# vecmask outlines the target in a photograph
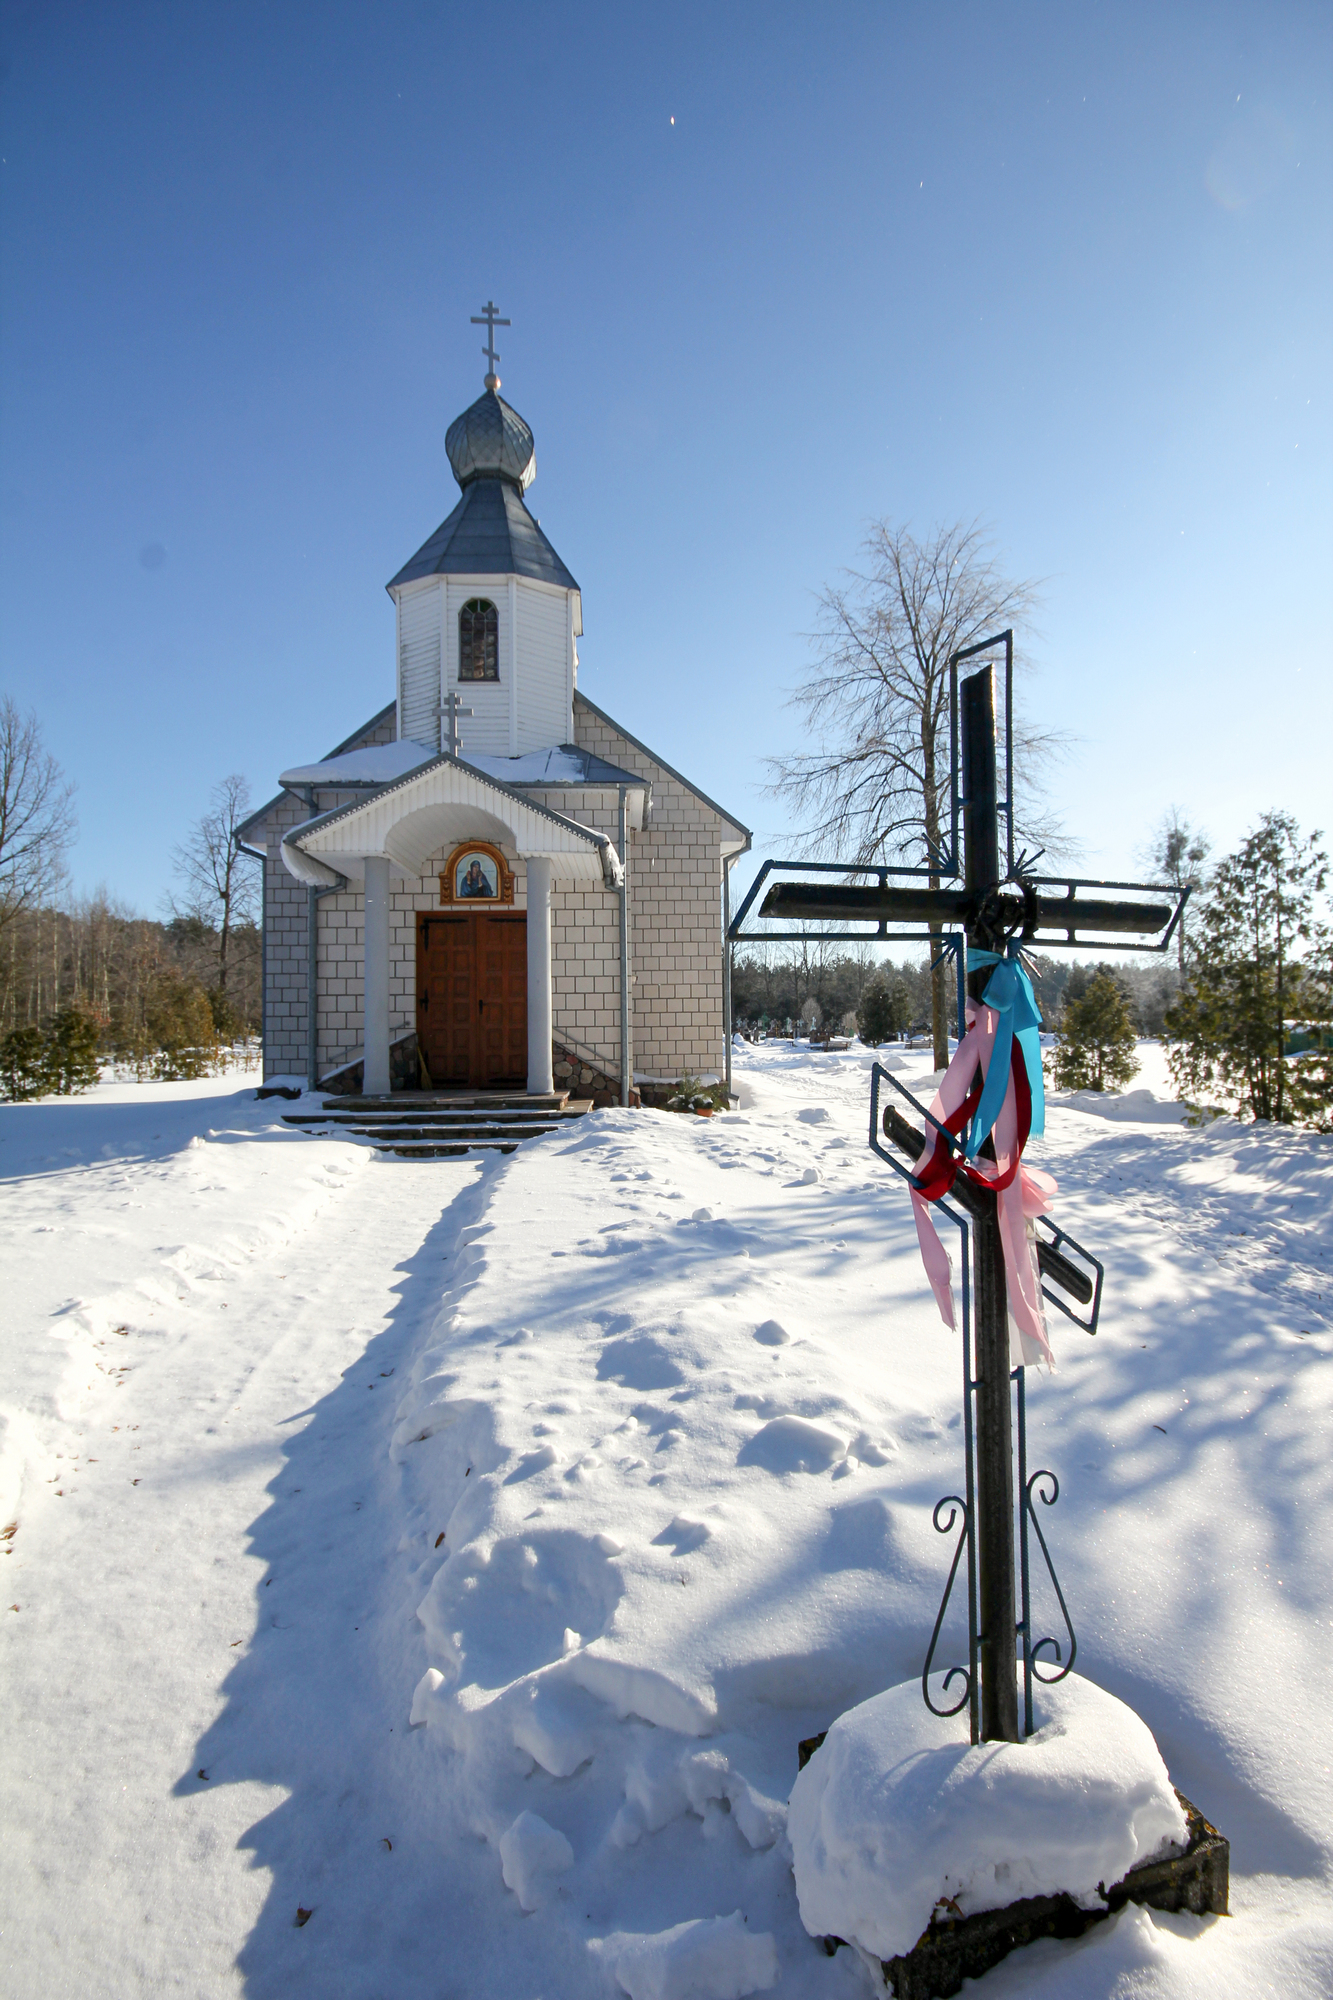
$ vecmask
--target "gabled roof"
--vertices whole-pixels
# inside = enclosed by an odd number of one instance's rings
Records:
[[[484,475],[468,481],[453,512],[386,587],[392,592],[395,587],[430,576],[455,574],[506,575],[514,574],[577,591],[578,585],[527,508],[519,491],[508,479]]]
[[[309,884],[332,886],[341,872],[357,875],[367,853],[385,853],[410,875],[423,873],[431,855],[451,840],[473,837],[484,814],[513,837],[520,853],[555,859],[558,876],[600,880],[607,889],[620,886],[623,865],[609,836],[584,825],[459,758],[443,752],[425,764],[364,796],[290,827],[282,839],[282,858],[290,873]],[[341,826],[352,836],[346,852],[335,831]]]
[[[651,749],[596,704],[581,690],[576,689],[574,699],[576,705],[581,704],[680,784],[691,794],[745,838],[736,845],[735,852],[745,852],[749,850],[752,838],[752,831],[666,761],[660,754]]]

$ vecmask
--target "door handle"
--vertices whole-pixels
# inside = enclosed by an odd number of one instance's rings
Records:
[[[419,996],[418,1003],[420,1010],[428,1013],[430,1000],[429,990]]]

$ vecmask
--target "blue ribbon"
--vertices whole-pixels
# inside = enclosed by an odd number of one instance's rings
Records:
[[[967,957],[969,971],[992,965],[996,968],[983,995],[983,1002],[998,1013],[993,1053],[983,1091],[964,1149],[967,1158],[974,1158],[993,1127],[1002,1106],[1009,1081],[1013,1038],[1017,1036],[1024,1060],[1031,1094],[1031,1135],[1040,1137],[1044,1130],[1044,1092],[1040,1040],[1041,1017],[1031,983],[1018,958],[1019,945],[1011,942],[1005,955],[970,947]]]

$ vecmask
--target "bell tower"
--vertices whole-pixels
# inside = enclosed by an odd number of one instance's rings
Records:
[[[514,757],[572,742],[577,637],[582,633],[580,588],[526,506],[525,495],[536,474],[533,432],[501,395],[493,329],[509,323],[490,302],[474,323],[488,326],[483,395],[450,423],[444,445],[462,496],[449,516],[387,586],[397,608],[398,734],[440,752],[458,744],[458,756]],[[456,730],[441,729],[441,716],[452,715]]]

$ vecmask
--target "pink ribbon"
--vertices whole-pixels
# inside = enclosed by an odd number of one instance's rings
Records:
[[[1058,1186],[1050,1175],[1022,1164],[1015,1088],[1011,1074],[992,1133],[996,1161],[979,1157],[960,1169],[979,1182],[999,1183],[996,1197],[1015,1362],[1024,1365],[1039,1362],[1053,1368],[1054,1359],[1047,1334],[1032,1220],[1048,1211]],[[960,1110],[970,1093],[978,1066],[986,1077],[994,1050],[998,1013],[980,1002],[967,1002],[967,1028],[929,1109],[933,1118],[944,1124]],[[915,1187],[911,1194],[916,1229],[924,1268],[945,1325],[955,1329],[951,1260],[937,1232],[926,1201]],[[934,1148],[928,1148],[920,1165],[924,1165]]]

